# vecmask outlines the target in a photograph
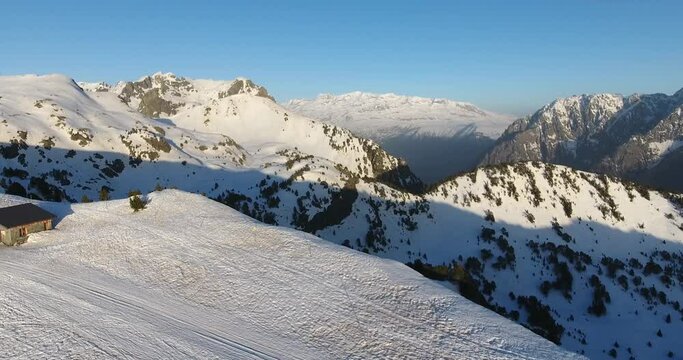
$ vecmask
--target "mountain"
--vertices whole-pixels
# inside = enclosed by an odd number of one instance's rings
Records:
[[[226,82],[189,79],[158,73],[135,82],[117,84],[104,91],[86,91],[64,76],[0,78],[0,186],[4,192],[49,200],[77,200],[105,195],[124,199],[130,190],[172,187],[203,194],[263,222],[294,228],[360,251],[403,262],[479,304],[513,320],[569,350],[595,358],[621,357],[658,358],[683,354],[677,335],[683,330],[683,220],[681,195],[657,191],[615,178],[536,161],[483,167],[423,189],[407,167],[373,142],[353,136],[349,131],[291,113],[264,95],[268,93],[241,79]],[[218,95],[237,84],[238,93]]]
[[[338,95],[323,94],[312,100],[299,99],[289,101],[285,105],[288,109],[350,130],[357,135],[375,140],[390,153],[405,159],[416,174],[425,182],[433,183],[455,173],[472,170],[491,147],[495,140],[512,121],[511,117],[480,109],[472,104],[445,99],[425,98],[392,94],[377,94],[357,92]]]
[[[416,273],[402,264],[353,251],[301,232],[264,225],[204,197],[168,190],[151,194],[147,208],[134,214],[126,199],[80,205],[40,203],[61,216],[56,230],[34,234],[25,246],[0,252],[1,286],[0,302],[4,355],[13,358],[110,358],[122,356],[143,359],[162,358],[286,358],[309,359],[332,358],[453,358],[516,359],[579,358],[518,325],[472,303],[452,291]],[[0,194],[0,207],[26,201]]]
[[[403,189],[421,189],[421,183],[400,160],[389,155],[373,142],[355,137],[345,130],[291,114],[272,101],[263,87],[254,87],[251,81],[241,79],[230,81],[189,80],[169,74],[156,74],[135,82],[119,83],[108,91],[86,92],[70,79],[60,75],[7,77],[0,78],[2,92],[0,102],[0,154],[4,158],[5,177],[23,181],[7,180],[3,187],[11,185],[20,193],[51,200],[79,200],[82,194],[95,199],[102,187],[107,187],[113,196],[120,197],[133,188],[150,188],[184,181],[188,190],[201,191],[216,197],[230,190],[232,182],[258,184],[261,180],[275,176],[287,178],[314,177],[338,185],[341,176],[385,182]],[[59,189],[48,185],[49,180],[59,182]]]
[[[683,122],[680,117],[683,110],[683,89],[670,96],[661,94],[623,96],[611,94],[581,95],[557,100],[545,106],[532,115],[515,121],[505,132],[485,157],[481,164],[496,164],[509,162],[535,160],[567,165],[581,169],[628,178],[654,186],[676,191],[683,191],[683,183],[679,181],[683,167]]]

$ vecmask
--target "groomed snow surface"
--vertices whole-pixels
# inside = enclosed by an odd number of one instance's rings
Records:
[[[363,254],[298,231],[264,225],[202,196],[168,190],[151,194],[148,208],[133,214],[127,200],[82,204],[40,204],[60,217],[55,230],[30,235],[29,241],[20,247],[0,247],[0,335],[3,357],[32,359],[47,358],[313,358],[461,358],[472,359],[533,358],[543,359],[578,358],[522,327],[472,303],[442,285],[425,278],[400,263]],[[27,200],[0,194],[0,206],[7,206]]]

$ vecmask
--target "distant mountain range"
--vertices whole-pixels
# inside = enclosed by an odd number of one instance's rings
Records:
[[[393,155],[406,159],[411,168],[424,182],[433,183],[455,173],[471,170],[477,164],[499,136],[512,121],[513,117],[483,110],[472,104],[445,99],[425,98],[392,94],[377,94],[357,92],[338,95],[323,94],[312,100],[292,100],[283,105],[293,111],[351,130],[354,134],[374,140]]]
[[[534,160],[566,165],[581,169],[623,177],[668,190],[683,191],[683,89],[672,95],[659,94],[622,96],[613,94],[582,95],[559,99],[545,106],[532,115],[515,121],[503,134],[481,163],[482,165]]]
[[[620,357],[657,358],[683,355],[677,334],[683,333],[683,197],[677,194],[655,191],[632,182],[536,161],[484,166],[425,188],[405,163],[372,141],[357,136],[351,131],[301,115],[274,102],[266,89],[244,78],[226,81],[196,80],[161,73],[114,85],[77,83],[62,75],[0,77],[0,188],[6,193],[47,200],[75,202],[103,197],[126,198],[130,190],[150,191],[156,188],[172,187],[203,194],[263,222],[302,230],[350,248],[403,262],[480,304],[573,351],[594,358]],[[631,102],[627,112],[620,96],[599,96],[586,108],[585,122],[558,121],[579,134],[609,133],[616,138],[630,140],[619,128],[645,123],[635,115],[653,113],[650,133],[660,124],[681,124],[677,121],[661,122],[677,114],[678,94]],[[515,136],[536,131],[557,148],[571,148],[570,136],[559,126],[552,135],[529,125],[533,117],[515,122],[485,159],[488,163],[508,140],[515,151],[541,146],[512,140]],[[584,119],[583,112],[572,112],[557,119]],[[436,300],[431,305],[436,312],[442,305]],[[503,163],[524,158],[499,159]],[[660,139],[670,138],[666,130]]]
[[[348,129],[360,136],[374,139],[392,154],[405,159],[418,176],[427,183],[434,183],[450,175],[468,171],[480,165],[511,163],[522,161],[540,161],[571,166],[579,169],[622,177],[667,190],[683,191],[683,127],[681,118],[683,99],[683,89],[672,95],[658,94],[624,96],[616,94],[599,94],[574,96],[555,100],[531,115],[512,122],[512,117],[482,110],[471,104],[443,99],[433,99],[385,94],[381,95],[358,92],[339,95],[321,95],[312,100],[293,100],[284,105],[292,110]]]

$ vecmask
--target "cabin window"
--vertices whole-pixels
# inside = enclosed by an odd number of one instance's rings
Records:
[[[24,237],[27,236],[27,229],[25,227],[21,227],[20,229],[19,227],[19,235],[20,237]]]

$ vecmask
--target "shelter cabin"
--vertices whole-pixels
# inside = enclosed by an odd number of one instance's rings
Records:
[[[35,205],[28,203],[9,207],[0,208],[0,242],[9,246],[22,243],[26,241],[29,234],[52,229],[52,224],[55,216]]]

